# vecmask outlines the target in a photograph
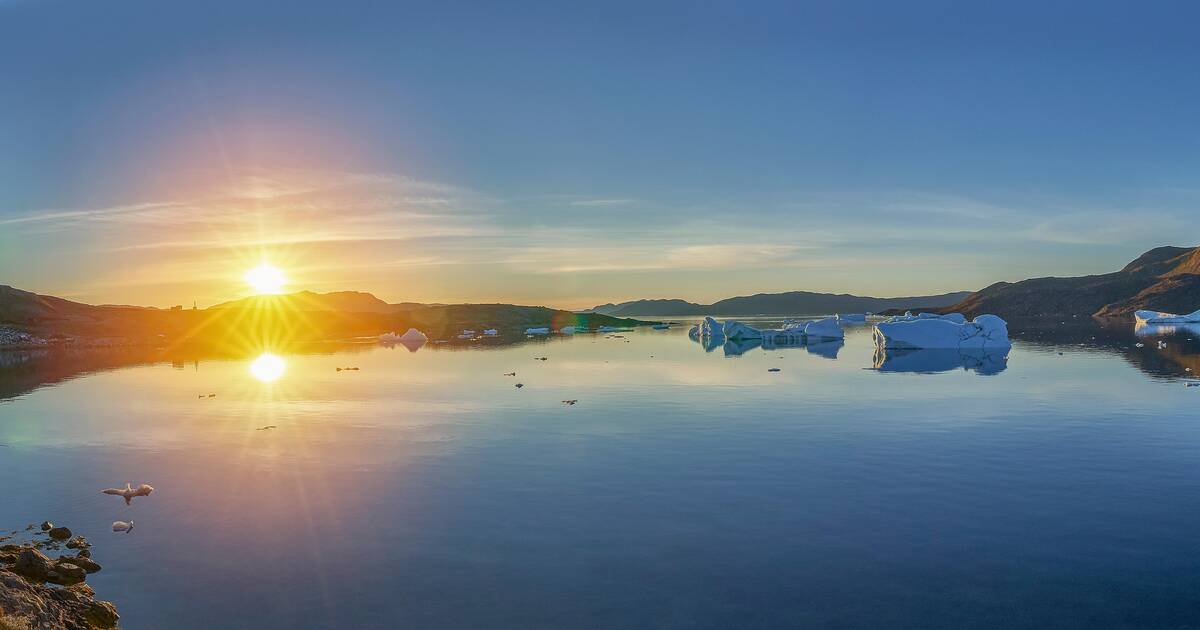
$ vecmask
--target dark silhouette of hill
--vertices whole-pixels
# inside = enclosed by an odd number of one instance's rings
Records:
[[[838,294],[793,291],[784,293],[759,294],[729,298],[707,305],[690,302],[680,299],[651,299],[601,305],[588,310],[594,312],[617,316],[698,316],[702,315],[725,316],[784,315],[880,312],[889,309],[947,306],[959,302],[971,293],[965,291],[929,296],[883,298]]]
[[[577,313],[545,307],[504,304],[389,304],[368,293],[342,292],[323,294],[304,292],[282,295],[255,296],[199,310],[187,309],[178,310],[131,307],[99,307],[0,286],[0,324],[55,340],[78,338],[94,343],[201,344],[240,347],[369,336],[416,327],[434,339],[449,337],[463,329],[495,328],[503,335],[521,335],[526,328],[540,326],[594,328],[601,326],[636,326],[651,322],[589,313]]]
[[[1108,318],[1131,319],[1135,310],[1143,309],[1183,313],[1200,309],[1200,248],[1160,247],[1146,252],[1120,270],[1112,273],[1079,277],[1051,277],[1031,279],[1014,283],[1000,282],[976,292],[957,304],[947,307],[926,309],[945,312],[961,312],[970,317],[983,313],[992,313],[1008,318],[1089,316]]]

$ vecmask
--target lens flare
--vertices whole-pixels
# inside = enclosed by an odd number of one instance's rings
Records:
[[[249,369],[253,377],[264,383],[271,383],[279,379],[284,373],[286,369],[286,363],[284,359],[274,354],[268,352],[261,355],[252,362]]]
[[[277,294],[281,293],[286,282],[286,278],[280,268],[264,263],[247,271],[244,277],[246,282],[259,294]]]

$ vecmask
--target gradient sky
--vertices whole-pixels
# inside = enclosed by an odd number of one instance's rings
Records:
[[[370,291],[389,301],[498,301],[576,307],[647,296],[707,301],[742,294],[802,289],[889,296],[980,288],[994,281],[1111,271],[1152,246],[1200,244],[1200,6],[1193,3],[735,2],[462,3],[222,2],[0,0],[0,283],[96,303],[209,304],[246,294],[241,272],[265,258],[286,269],[293,289]]]

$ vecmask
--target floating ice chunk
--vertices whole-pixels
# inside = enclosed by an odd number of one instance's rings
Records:
[[[693,325],[688,332],[689,337],[694,340],[698,339],[700,336],[700,325]]]
[[[994,315],[981,315],[971,322],[959,322],[956,318],[936,316],[930,317],[920,317],[879,323],[875,327],[873,333],[877,346],[885,348],[961,348],[965,349],[1006,348],[1011,346],[1007,333],[1007,326],[1004,320]]]
[[[703,321],[698,326],[698,336],[705,338],[724,338],[725,335],[723,325],[719,322],[711,317],[705,317]]]
[[[804,333],[807,338],[812,340],[829,339],[841,339],[845,336],[843,331],[836,318],[827,318],[808,322],[804,328]]]
[[[485,329],[482,333],[486,336],[494,336],[498,335],[498,330],[496,329]]]
[[[428,337],[420,331],[414,328],[409,328],[404,334],[399,337],[400,341],[427,341]]]
[[[1200,323],[1200,309],[1194,312],[1186,315],[1178,315],[1169,313],[1145,310],[1139,310],[1135,312],[1135,318],[1138,324],[1177,324]]]
[[[836,315],[836,319],[840,322],[851,323],[865,323],[866,319],[866,313],[856,313],[844,314],[840,313]]]
[[[762,332],[758,329],[754,328],[735,320],[726,320],[722,326],[724,336],[728,339],[743,339],[747,340],[754,339],[762,339]]]
[[[550,333],[549,327],[532,327],[526,329],[525,334],[528,335],[546,335]]]
[[[575,333],[575,326],[567,326],[560,328],[559,333],[566,334],[570,335]]]
[[[670,328],[670,324],[666,323],[659,323],[654,325],[653,323],[652,328],[656,330],[664,330]]]

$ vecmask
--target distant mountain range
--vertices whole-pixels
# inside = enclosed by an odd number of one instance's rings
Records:
[[[283,295],[254,296],[201,309],[165,309],[125,306],[95,306],[0,285],[0,325],[46,338],[117,339],[119,344],[131,340],[169,344],[192,343],[213,344],[273,341],[279,343],[341,339],[369,336],[416,327],[433,339],[454,338],[462,329],[496,328],[502,336],[521,335],[527,327],[561,327],[637,326],[651,322],[592,313],[577,313],[545,307],[504,304],[429,304],[407,303],[390,304],[369,293],[353,292],[314,293],[306,291]]]
[[[726,317],[730,316],[781,315],[812,315],[846,313],[880,312],[889,309],[901,309],[922,307],[933,308],[954,305],[972,294],[966,291],[927,296],[880,298],[850,295],[793,291],[791,292],[734,297],[705,305],[678,299],[651,299],[601,305],[585,311],[615,316],[695,316],[708,315]]]
[[[978,291],[957,304],[937,310],[961,312],[969,316],[990,312],[1005,317],[1065,317],[1074,315],[1129,319],[1136,310],[1143,309],[1181,313],[1189,313],[1200,308],[1200,248],[1160,247],[1146,252],[1120,270],[1112,273],[1079,277],[1049,277],[1026,280],[1014,283],[1000,282]]]

